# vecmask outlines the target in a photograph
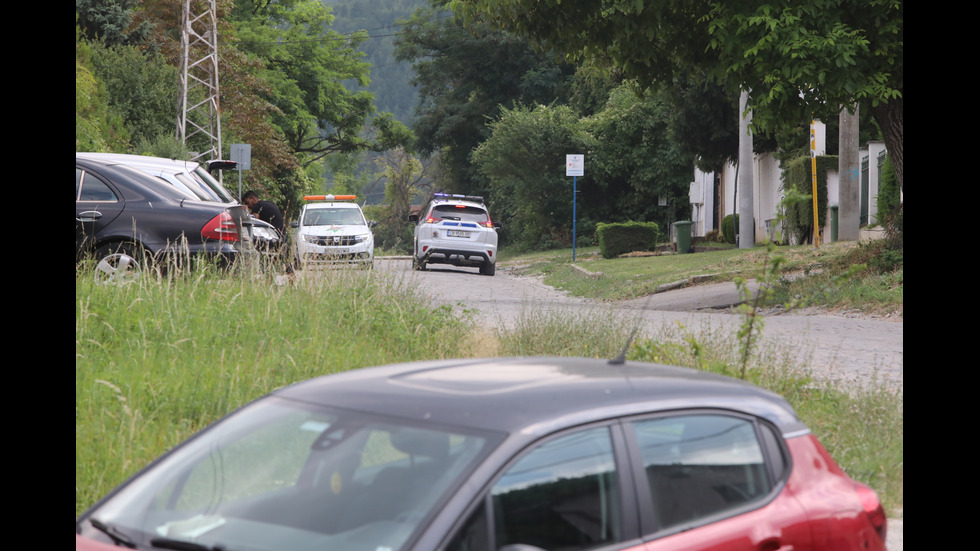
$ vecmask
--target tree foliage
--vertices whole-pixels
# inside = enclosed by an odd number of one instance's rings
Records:
[[[486,188],[470,162],[470,152],[491,135],[486,122],[497,117],[502,111],[520,104],[549,103],[569,96],[573,66],[556,62],[552,56],[534,52],[526,39],[477,23],[466,29],[447,15],[442,2],[437,1],[433,7],[418,11],[406,24],[396,46],[397,59],[411,62],[415,71],[414,84],[418,87],[419,99],[413,124],[419,152],[425,156],[439,151],[443,170],[451,188],[444,191],[481,194]]]
[[[664,229],[690,209],[688,196],[692,170],[692,157],[679,149],[667,129],[673,108],[666,94],[638,96],[628,83],[612,91],[604,109],[589,119],[587,125],[595,141],[594,150],[587,161],[595,186],[583,188],[582,201],[590,207],[582,214],[604,222],[632,220],[657,223]]]
[[[627,77],[634,78],[644,87],[656,84],[665,85],[694,76],[726,85],[733,94],[739,87],[750,90],[754,125],[764,129],[781,121],[806,120],[857,102],[869,102],[883,133],[900,183],[902,154],[904,14],[901,0],[783,0],[761,3],[749,0],[607,0],[451,0],[451,8],[466,21],[489,21],[534,40],[543,47],[558,49],[577,59],[592,58],[614,62]]]
[[[301,155],[301,163],[310,164],[331,153],[344,153],[367,149],[379,151],[405,143],[410,137],[406,128],[385,113],[372,122],[375,112],[372,93],[348,90],[344,83],[349,80],[365,87],[369,81],[370,66],[362,60],[363,54],[356,49],[366,36],[364,32],[341,35],[330,28],[334,18],[329,8],[318,0],[284,0],[277,2],[244,0],[237,3],[233,13],[239,49],[263,61],[262,77],[269,85],[269,101],[279,109],[273,116],[273,124],[285,137],[292,150]],[[364,134],[365,127],[370,127],[372,133]]]
[[[492,215],[503,224],[502,238],[517,249],[544,249],[571,243],[572,201],[571,181],[564,175],[565,155],[582,153],[594,148],[594,141],[575,112],[567,106],[518,106],[511,109],[503,108],[500,117],[490,124],[491,136],[473,152],[473,163],[489,184],[489,205]]]
[[[76,151],[91,151],[100,152],[122,149],[128,146],[129,134],[122,122],[122,118],[109,107],[105,87],[101,80],[95,73],[91,58],[91,49],[88,42],[81,38],[81,31],[76,26]]]
[[[141,0],[75,0],[76,4],[77,24],[83,32],[86,39],[91,42],[97,41],[109,46],[128,45],[133,46],[142,45],[148,37],[152,29],[152,24],[148,21],[134,23],[133,12]]]
[[[173,136],[175,132],[175,109],[178,104],[178,92],[177,71],[162,55],[145,52],[134,46],[105,46],[96,42],[92,47],[93,67],[105,84],[110,107],[122,117],[124,125],[131,131],[131,141],[134,145],[151,142],[162,136]]]

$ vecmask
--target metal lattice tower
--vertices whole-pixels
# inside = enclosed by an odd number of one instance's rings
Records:
[[[177,139],[185,145],[189,139],[201,133],[210,140],[210,148],[195,155],[192,160],[221,158],[222,147],[221,141],[218,73],[216,0],[185,0],[182,21],[180,83],[180,106],[177,123]]]

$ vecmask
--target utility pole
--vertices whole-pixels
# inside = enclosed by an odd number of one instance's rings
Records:
[[[841,241],[855,241],[859,239],[860,231],[860,188],[861,184],[860,167],[859,136],[859,119],[858,104],[853,104],[853,114],[847,106],[843,107],[839,115],[839,197],[838,236]]]
[[[743,89],[740,95],[739,110],[738,183],[738,249],[750,249],[755,246],[754,225],[754,167],[753,138],[750,129],[752,113],[748,108],[748,101],[749,91]]]
[[[177,138],[182,145],[186,145],[188,140],[200,134],[208,140],[207,149],[195,155],[192,160],[222,158],[218,73],[216,0],[185,0],[182,18],[180,84],[180,105],[177,123]]]

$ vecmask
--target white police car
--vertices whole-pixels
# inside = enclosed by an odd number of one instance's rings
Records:
[[[298,221],[292,222],[291,226],[294,230],[294,247],[296,266],[301,268],[313,265],[356,264],[369,268],[373,267],[374,240],[371,228],[377,223],[366,219],[354,195],[318,195],[303,197],[308,203],[302,207]]]
[[[441,263],[462,266],[479,267],[481,274],[492,276],[495,272],[498,238],[496,230],[499,226],[492,221],[481,197],[436,193],[420,215],[410,215],[409,220],[417,223],[414,233],[414,245],[413,266],[419,270],[425,270],[427,264]]]

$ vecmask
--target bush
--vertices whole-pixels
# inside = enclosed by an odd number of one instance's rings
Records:
[[[597,224],[596,231],[598,236],[600,251],[604,258],[614,258],[622,254],[637,251],[651,251],[655,249],[659,235],[659,229],[656,223],[650,222],[626,222],[628,223]]]
[[[802,244],[812,242],[814,223],[812,196],[813,190],[811,158],[809,154],[784,162],[782,176],[784,193],[788,195],[790,191],[795,191],[801,199],[806,197],[807,201],[795,201],[784,206],[786,216],[783,227],[789,242]],[[827,189],[827,172],[838,170],[839,156],[823,155],[816,158],[817,172],[817,227],[822,229],[827,219],[828,200]]]
[[[900,189],[890,157],[886,157],[882,167],[881,176],[879,186],[879,193],[877,197],[877,220],[887,226],[888,219],[894,218],[901,207],[901,198]]]
[[[705,242],[720,243],[725,243],[724,237],[719,230],[715,229],[707,232],[702,240]]]
[[[736,244],[736,228],[738,224],[738,214],[731,214],[724,217],[722,223],[722,231],[724,242],[731,244]]]

